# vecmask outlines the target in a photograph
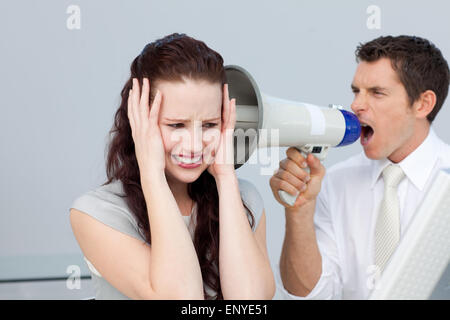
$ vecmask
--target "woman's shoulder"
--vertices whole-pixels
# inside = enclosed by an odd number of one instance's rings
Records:
[[[256,227],[262,215],[264,208],[264,204],[263,199],[255,185],[251,182],[249,180],[238,178],[239,188],[242,201],[246,207],[250,210],[253,215],[255,219],[255,227]]]
[[[125,194],[123,190],[122,182],[118,180],[115,180],[109,183],[90,190],[75,199],[70,207],[89,215],[103,223],[117,230],[141,240],[145,239],[141,233],[140,233],[137,221],[128,206],[125,199]]]
[[[125,195],[123,191],[121,181],[116,180],[108,184],[100,186],[94,189],[92,189],[79,196],[73,201],[72,206],[74,208],[78,207],[92,209],[108,209],[113,208],[118,210],[126,212],[128,208],[125,201],[124,197]]]

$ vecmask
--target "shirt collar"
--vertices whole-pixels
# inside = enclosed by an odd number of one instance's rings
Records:
[[[438,156],[436,150],[440,150],[438,144],[439,140],[431,126],[429,132],[425,140],[410,154],[398,164],[402,169],[408,179],[409,179],[421,192],[425,186],[427,180],[430,175]],[[392,163],[388,158],[378,160],[374,160],[372,170],[372,179],[371,188],[373,189],[381,174],[385,167]]]

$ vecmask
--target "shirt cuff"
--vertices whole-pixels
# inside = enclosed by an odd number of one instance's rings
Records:
[[[281,277],[280,268],[278,263],[275,269],[275,274],[276,286],[282,299],[291,300],[315,300],[336,299],[340,298],[334,294],[334,274],[328,271],[325,263],[323,258],[322,261],[322,273],[318,281],[315,286],[307,296],[303,297],[294,295],[288,292],[284,286]]]

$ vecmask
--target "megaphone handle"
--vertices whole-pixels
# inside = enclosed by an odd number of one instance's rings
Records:
[[[295,196],[294,196],[282,190],[278,190],[278,193],[281,200],[290,206],[293,206],[296,200],[300,193],[299,190]],[[295,147],[302,155],[305,159],[307,158],[308,154],[303,150],[302,150],[297,147]],[[309,167],[303,169],[309,173]]]

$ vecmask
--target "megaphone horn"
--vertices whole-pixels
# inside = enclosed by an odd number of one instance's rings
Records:
[[[242,166],[249,158],[256,148],[269,147],[296,147],[306,157],[308,153],[312,153],[321,160],[325,158],[329,147],[344,146],[355,142],[360,136],[361,129],[359,121],[354,113],[344,110],[341,106],[333,105],[326,107],[321,107],[311,104],[281,99],[261,93],[254,79],[244,68],[234,65],[225,66],[230,98],[236,98],[236,119],[234,148],[235,146],[235,168]],[[298,195],[294,197],[283,191],[280,191],[280,198],[292,207]],[[277,130],[279,139],[275,142],[266,135],[260,134],[261,130]],[[244,132],[244,139],[241,138]]]

